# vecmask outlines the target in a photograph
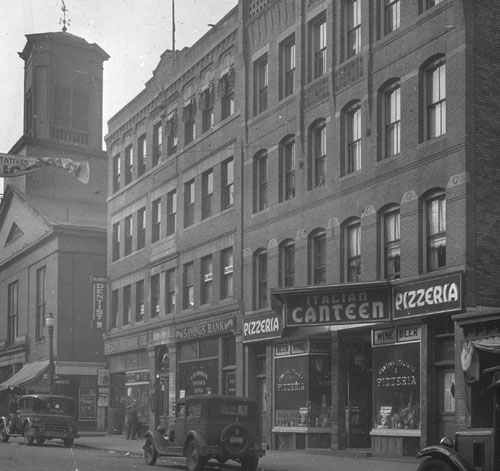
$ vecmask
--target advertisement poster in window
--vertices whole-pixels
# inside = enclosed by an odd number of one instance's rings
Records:
[[[214,394],[218,394],[218,360],[214,359],[202,360],[194,362],[179,363],[180,381],[180,389],[185,391],[186,396],[197,394],[205,394],[209,393]]]

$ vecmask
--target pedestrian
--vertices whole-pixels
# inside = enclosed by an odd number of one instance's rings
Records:
[[[138,432],[139,422],[137,407],[135,401],[127,406],[126,417],[127,415],[127,431],[126,440],[135,440]]]

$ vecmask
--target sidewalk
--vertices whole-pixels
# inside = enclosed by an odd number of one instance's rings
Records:
[[[302,470],[315,471],[342,470],[357,471],[416,471],[420,461],[413,458],[393,459],[369,457],[364,453],[337,452],[326,450],[308,450],[286,451],[268,450],[259,463],[261,471],[295,471]],[[96,433],[92,434],[83,432],[80,438],[75,441],[75,446],[106,450],[111,452],[138,456],[142,456],[144,439],[126,440],[125,435],[105,435]],[[184,458],[175,458],[159,457],[159,464],[163,459],[165,463],[173,461],[177,464],[184,464]],[[229,461],[235,464],[234,469],[239,469],[235,462]]]

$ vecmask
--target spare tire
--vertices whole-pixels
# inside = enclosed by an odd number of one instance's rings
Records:
[[[221,434],[220,441],[226,455],[233,458],[239,458],[244,456],[247,452],[250,446],[248,432],[241,424],[233,423],[224,428]]]

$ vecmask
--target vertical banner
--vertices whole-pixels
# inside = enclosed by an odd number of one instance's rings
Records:
[[[107,301],[107,287],[108,279],[107,277],[91,275],[92,288],[93,296],[93,306],[92,329],[105,329],[105,317]]]

